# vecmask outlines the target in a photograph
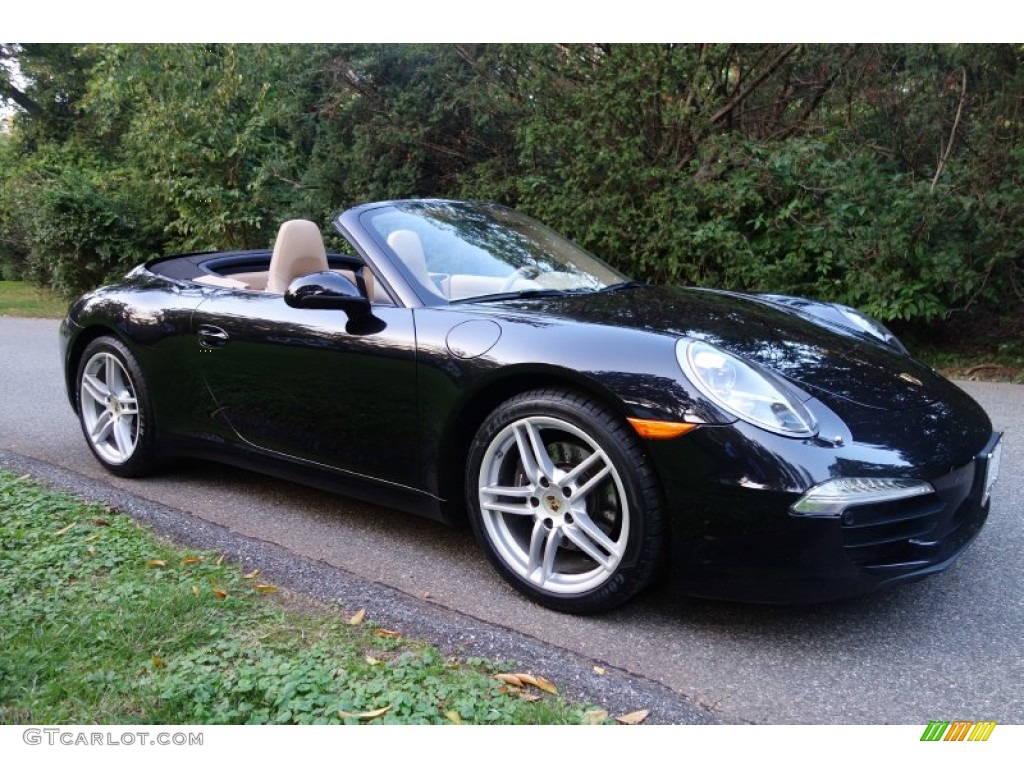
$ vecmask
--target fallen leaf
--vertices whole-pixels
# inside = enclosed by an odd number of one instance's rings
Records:
[[[17,481],[23,481],[27,480],[31,478],[31,474],[25,474],[17,478]]]
[[[361,624],[366,614],[365,608],[362,608],[353,615],[347,622],[351,625],[357,625]]]
[[[455,724],[465,724],[461,716],[458,711],[453,710],[449,710],[444,713],[445,717],[450,721]]]
[[[203,561],[203,558],[198,556],[189,556],[181,559],[181,564],[193,564],[198,563]]]
[[[260,569],[255,569],[248,573],[243,576],[244,579],[253,579],[257,577],[260,573]]]
[[[167,563],[163,560],[157,559],[151,559],[146,562],[146,567],[165,567]]]
[[[214,588],[213,593],[216,598],[221,600],[225,599],[228,595],[226,591],[220,588]]]
[[[581,718],[581,723],[585,725],[593,725],[598,724],[608,718],[608,712],[605,710],[591,710],[584,713]]]
[[[78,522],[73,522],[61,529],[52,534],[55,536],[60,536],[66,533],[76,526]]]
[[[367,654],[364,658],[367,663],[371,666],[374,666],[382,664],[381,660]]]
[[[100,518],[96,518],[91,520],[90,519],[90,523],[95,526],[100,527],[109,526],[109,522],[104,519]]]
[[[557,688],[547,679],[539,676],[535,676],[528,673],[515,673],[511,674],[498,674],[493,677],[507,683],[520,687],[524,685],[530,685],[552,694],[557,694]]]
[[[524,693],[520,695],[520,699],[527,702],[535,702],[541,700],[542,698],[541,696],[533,694]]]
[[[161,668],[166,667],[166,662],[158,656],[154,654],[152,656],[152,660],[153,666],[157,668]]]
[[[375,710],[359,713],[354,713],[341,710],[337,711],[342,718],[353,718],[365,720],[373,719],[386,713],[390,709],[390,705]]]
[[[622,724],[631,725],[639,724],[648,717],[650,713],[650,709],[642,709],[623,715],[615,717],[615,720]]]
[[[253,584],[253,588],[258,591],[265,593],[274,593],[278,591],[277,587],[273,585],[262,583]]]
[[[603,676],[607,675],[607,671],[605,668],[598,666],[594,666],[593,671],[597,674]]]
[[[541,677],[536,677],[533,683],[533,685],[546,692],[552,694],[557,694],[558,692],[556,687],[548,679]]]
[[[378,628],[374,630],[373,634],[378,637],[383,637],[398,638],[402,636],[401,632],[386,629],[382,628]]]
[[[223,554],[218,557],[216,563],[218,566],[223,565],[226,559],[226,556],[227,555]]]
[[[196,585],[192,585],[191,589],[194,595],[194,596],[199,597],[200,595],[200,588]]]

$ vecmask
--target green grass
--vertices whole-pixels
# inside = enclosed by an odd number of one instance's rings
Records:
[[[318,604],[299,610],[254,573],[244,574],[215,553],[178,550],[161,542],[124,513],[37,487],[27,478],[0,471],[0,702],[0,723],[211,724],[254,723],[577,723],[606,717],[531,686],[520,689],[504,685],[491,675],[506,670],[482,659],[456,660],[423,643],[396,636],[366,620],[353,624],[360,614]]]
[[[5,315],[21,317],[50,318],[60,318],[64,316],[67,310],[68,302],[48,289],[20,281],[0,281],[0,316]]]

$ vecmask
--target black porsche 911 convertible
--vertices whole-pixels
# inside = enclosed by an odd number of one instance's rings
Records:
[[[532,599],[560,611],[589,612],[609,609],[638,593],[668,565],[690,595],[773,602],[818,601],[854,595],[946,569],[970,543],[986,520],[999,463],[1000,439],[983,410],[960,389],[914,359],[884,326],[845,306],[787,297],[639,284],[530,218],[497,205],[419,199],[364,205],[341,214],[333,224],[349,246],[346,253],[327,254],[317,224],[299,219],[283,223],[272,251],[199,253],[156,259],[76,301],[61,329],[67,388],[89,447],[106,469],[125,477],[152,473],[166,457],[201,455],[454,522],[466,519],[503,578]]]

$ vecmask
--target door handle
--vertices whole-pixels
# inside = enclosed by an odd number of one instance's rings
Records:
[[[221,347],[225,345],[229,340],[229,335],[222,329],[218,327],[210,325],[200,325],[197,331],[198,340],[200,346],[207,349]]]

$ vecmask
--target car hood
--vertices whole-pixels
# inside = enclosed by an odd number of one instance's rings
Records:
[[[520,310],[578,322],[634,328],[675,336],[699,339],[774,371],[815,396],[828,395],[873,408],[896,410],[924,407],[944,397],[953,385],[926,367],[886,345],[856,331],[818,325],[793,308],[777,305],[757,297],[720,291],[666,286],[641,286],[600,293],[525,299],[503,303],[515,305]]]

